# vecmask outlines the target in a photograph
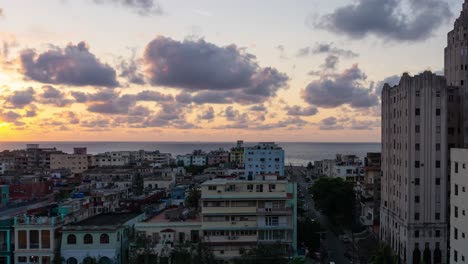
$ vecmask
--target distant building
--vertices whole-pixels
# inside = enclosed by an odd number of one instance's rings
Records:
[[[118,263],[122,264],[127,263],[129,242],[128,235],[133,232],[132,225],[143,220],[144,215],[131,213],[107,213],[100,214],[76,223],[65,225],[62,230],[61,255],[67,264],[90,263],[109,264]]]
[[[181,166],[187,167],[192,165],[192,156],[191,154],[188,154],[184,155],[179,155],[175,158],[177,159],[177,164]]]
[[[78,155],[87,155],[87,148],[85,147],[76,147],[72,150],[74,150],[73,153],[73,154]]]
[[[54,170],[57,169],[68,169],[73,174],[81,174],[89,168],[92,164],[92,156],[85,154],[52,154],[50,157],[50,169]]]
[[[245,161],[244,160],[244,148],[243,143],[245,143],[241,140],[238,140],[236,146],[237,147],[231,148],[230,155],[230,161],[231,163],[236,165],[239,168],[244,168]]]
[[[220,164],[224,164],[229,163],[230,159],[229,160],[230,155],[229,152],[222,149],[217,150],[213,151],[212,151],[208,153],[207,158],[207,165],[211,166]]]
[[[361,212],[360,217],[360,221],[362,225],[370,227],[373,232],[377,234],[379,233],[380,209],[381,193],[380,195],[381,182],[380,178],[381,172],[381,153],[367,153],[365,160],[365,171],[364,180],[358,184],[360,189],[360,197],[359,197]]]
[[[5,207],[8,203],[10,198],[9,197],[9,186],[7,185],[0,185],[0,208]]]
[[[246,147],[244,152],[245,168],[245,177],[249,180],[261,179],[265,175],[271,175],[284,176],[284,150],[273,142],[262,142],[252,147]]]
[[[451,148],[451,176],[450,199],[451,207],[449,211],[451,212],[450,219],[450,246],[451,250],[450,259],[450,263],[466,263],[468,260],[468,219],[466,216],[468,209],[468,149],[457,149]]]
[[[0,263],[5,264],[9,264],[13,263],[13,250],[14,250],[13,246],[14,242],[13,235],[13,228],[12,226],[13,222],[10,218],[5,220],[0,220]]]
[[[278,243],[284,246],[284,257],[293,257],[297,252],[297,184],[281,180],[265,181],[243,181],[219,179],[204,182],[201,186],[202,196],[201,200],[202,206],[202,221],[203,239],[212,249],[217,259],[224,260],[230,260],[240,256],[240,249],[247,249],[260,244]]]

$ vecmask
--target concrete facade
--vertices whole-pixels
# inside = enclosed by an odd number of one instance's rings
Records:
[[[468,263],[468,218],[467,214],[468,208],[468,149],[451,149],[451,181],[450,204],[451,208],[450,223],[450,246],[451,250],[450,255],[450,263]]]
[[[386,84],[382,92],[382,182],[380,223],[381,227],[381,239],[390,246],[404,263],[430,263],[447,263],[447,240],[448,234],[447,189],[448,185],[447,168],[448,155],[447,142],[447,118],[450,114],[447,106],[450,89],[446,84],[445,78],[426,71],[419,75],[412,77],[407,74],[402,75],[399,85],[392,87]]]
[[[80,174],[87,170],[91,165],[92,162],[91,155],[81,154],[52,154],[50,158],[50,169],[68,169],[73,174]]]
[[[265,175],[271,175],[284,176],[284,150],[273,142],[262,142],[252,147],[246,147],[244,152],[245,170],[245,177],[250,180],[254,180]]]

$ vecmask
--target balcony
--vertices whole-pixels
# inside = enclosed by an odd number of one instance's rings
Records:
[[[256,229],[257,225],[257,221],[255,220],[253,221],[231,221],[211,222],[204,222],[203,225],[202,229],[205,230],[223,230],[244,229]]]
[[[264,214],[269,215],[267,214],[272,214],[276,215],[281,214],[291,215],[293,211],[292,208],[289,208],[286,207],[282,208],[258,208],[257,211],[258,214]]]
[[[257,241],[257,237],[258,236],[255,235],[251,236],[209,236],[205,237],[205,242],[210,243],[256,243]]]
[[[256,207],[203,207],[202,210],[202,214],[254,214],[258,211]]]

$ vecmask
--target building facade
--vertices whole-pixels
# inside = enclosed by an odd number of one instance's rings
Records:
[[[210,246],[217,258],[225,260],[229,260],[240,256],[241,249],[247,249],[259,244],[270,244],[279,243],[284,246],[284,253],[286,257],[294,256],[297,252],[297,184],[285,181],[247,181],[216,179],[204,182],[201,186],[202,196],[201,200],[202,208],[202,222],[203,240]]]
[[[468,263],[468,240],[467,236],[468,232],[468,218],[466,213],[468,210],[468,149],[451,149],[451,174],[450,211],[450,246],[451,250],[450,255],[450,263]]]
[[[284,150],[273,142],[262,142],[252,147],[246,147],[244,152],[245,172],[245,177],[249,180],[261,179],[262,176],[267,175],[271,175],[284,176]]]
[[[448,94],[450,89],[446,84],[445,78],[426,71],[419,75],[412,77],[405,73],[401,79],[399,85],[392,87],[386,84],[382,92],[382,171],[381,210],[380,214],[381,238],[385,243],[389,245],[404,263],[447,263],[448,214],[447,209],[447,165],[448,157],[447,140],[447,116],[451,115],[448,111]]]
[[[87,170],[92,165],[92,159],[91,155],[81,154],[52,154],[50,157],[50,167],[52,170],[57,169],[65,169],[69,170],[73,174],[80,174]]]

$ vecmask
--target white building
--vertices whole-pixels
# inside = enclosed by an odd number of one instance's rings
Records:
[[[246,147],[244,152],[245,170],[245,177],[250,180],[261,179],[265,175],[273,175],[284,176],[284,150],[273,142],[262,142],[252,147]]]
[[[192,158],[192,163],[190,163],[194,166],[203,166],[207,165],[207,155],[203,154],[199,154],[197,155],[193,155]]]
[[[451,253],[450,255],[451,263],[468,263],[468,219],[467,215],[468,207],[468,149],[455,149],[451,148],[451,192],[450,199],[451,207],[450,224],[451,228],[450,235],[450,241]]]
[[[177,164],[185,167],[188,166],[192,165],[192,155],[188,154],[184,155],[179,155],[175,158],[177,158]]]
[[[380,236],[383,241],[392,248],[404,263],[446,263],[447,255],[446,249],[448,233],[447,197],[448,179],[447,175],[448,147],[447,132],[448,128],[447,117],[451,115],[448,111],[448,99],[452,90],[446,84],[445,78],[426,71],[419,75],[412,77],[405,73],[397,86],[391,87],[387,84],[383,87],[382,98],[382,164],[381,221],[381,229]]]

